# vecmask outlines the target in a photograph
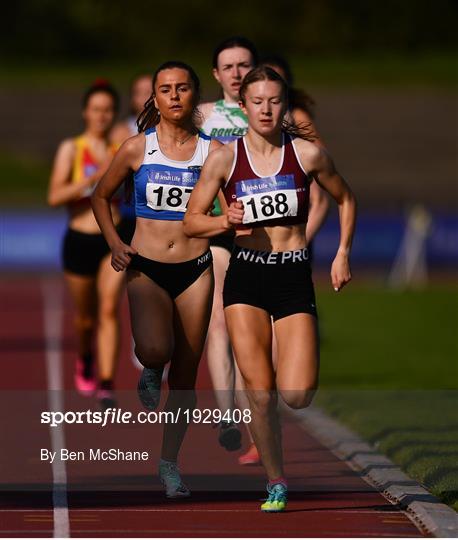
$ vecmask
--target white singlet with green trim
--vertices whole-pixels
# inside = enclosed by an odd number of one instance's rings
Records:
[[[210,114],[200,129],[207,135],[216,139],[224,144],[226,144],[246,134],[248,127],[248,123],[247,118],[237,103],[228,103],[222,99],[215,102]],[[221,215],[221,209],[218,199],[215,199],[214,204],[213,215]]]
[[[228,103],[221,99],[215,102],[211,113],[201,128],[204,133],[209,136],[218,140],[223,143],[227,143],[246,134],[248,125],[247,118],[237,103]]]

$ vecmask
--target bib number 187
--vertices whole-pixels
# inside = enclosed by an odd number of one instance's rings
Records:
[[[147,184],[147,195],[148,205],[155,210],[171,210],[185,212],[189,201],[190,195],[192,192],[192,187],[183,188],[181,187],[165,185],[157,185],[152,189],[154,184]]]

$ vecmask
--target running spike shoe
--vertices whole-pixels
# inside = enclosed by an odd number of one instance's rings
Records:
[[[186,485],[182,481],[177,464],[172,462],[161,461],[159,464],[159,476],[161,482],[165,488],[167,498],[184,498],[190,496],[190,492]]]
[[[92,395],[96,391],[97,387],[97,381],[94,374],[93,365],[87,362],[85,363],[82,358],[77,358],[75,369],[74,378],[74,383],[77,390],[81,395],[88,396]]]
[[[117,402],[113,390],[98,388],[96,396],[99,402],[101,410],[104,411],[110,408],[115,409],[117,406]]]
[[[164,368],[144,368],[140,377],[137,388],[138,395],[141,402],[146,409],[155,410],[159,404],[160,398],[162,375]]]
[[[261,510],[264,512],[281,512],[285,510],[287,503],[287,487],[282,483],[278,483],[271,486],[267,485],[268,497],[265,502],[261,506]]]
[[[241,455],[238,459],[238,463],[243,466],[248,465],[257,465],[261,462],[260,458],[259,453],[254,443],[252,443],[246,453]]]
[[[220,445],[229,451],[235,451],[241,449],[241,433],[239,429],[235,423],[231,421],[221,421],[219,425],[220,425],[220,431],[218,439]]]

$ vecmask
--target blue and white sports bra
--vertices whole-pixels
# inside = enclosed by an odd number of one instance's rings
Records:
[[[160,149],[155,128],[145,130],[145,152],[143,162],[134,175],[135,191],[135,212],[137,217],[161,220],[179,221],[183,219],[191,193],[199,178],[201,169],[208,154],[211,141],[211,138],[200,132],[195,152],[191,159],[187,161],[177,161],[167,158]]]

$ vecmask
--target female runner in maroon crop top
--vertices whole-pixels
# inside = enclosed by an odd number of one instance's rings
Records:
[[[289,407],[300,409],[309,406],[318,385],[319,351],[315,300],[306,242],[306,229],[310,180],[314,178],[338,203],[340,218],[340,244],[331,268],[331,283],[337,292],[351,279],[349,257],[356,216],[356,203],[350,188],[336,170],[327,152],[306,139],[308,135],[283,121],[287,105],[287,84],[277,73],[268,67],[258,67],[247,74],[240,89],[241,105],[248,118],[249,128],[246,136],[213,152],[206,161],[199,180],[190,199],[184,222],[185,234],[197,237],[211,237],[231,228],[236,230],[235,246],[227,273],[223,294],[226,322],[238,365],[244,379],[251,410],[251,430],[268,476],[268,497],[261,510],[275,512],[284,510],[287,502],[287,486],[283,470],[280,429],[277,408],[278,392]],[[213,199],[221,187],[229,206],[228,214],[215,217],[208,215]],[[272,365],[272,320],[278,348],[277,370]]]

